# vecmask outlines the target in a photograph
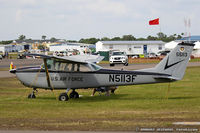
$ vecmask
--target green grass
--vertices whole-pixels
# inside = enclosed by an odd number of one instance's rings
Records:
[[[200,62],[200,58],[193,58],[195,59],[191,59],[190,62]]]
[[[52,93],[51,91],[39,90],[36,99],[27,99],[27,95],[31,92],[31,89],[24,87],[16,78],[0,78],[0,129],[13,129],[56,130],[111,130],[134,131],[138,127],[175,127],[171,122],[184,121],[200,121],[200,67],[191,67],[187,69],[186,74],[183,80],[178,82],[170,83],[170,90],[168,94],[168,83],[159,84],[124,86],[119,87],[116,91],[116,95],[112,95],[108,97],[103,95],[99,96],[97,93],[94,97],[90,97],[92,90],[78,90],[79,94],[84,96],[79,99],[71,99],[66,102],[61,102],[57,100],[58,95],[64,91],[55,91]]]

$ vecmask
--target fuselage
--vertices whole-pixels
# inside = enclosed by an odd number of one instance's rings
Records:
[[[49,88],[58,89],[64,89],[69,88],[73,89],[86,88],[92,88],[110,86],[119,86],[124,85],[143,84],[153,83],[164,82],[169,82],[169,80],[157,78],[154,77],[159,76],[169,76],[169,75],[152,72],[132,71],[117,70],[105,69],[94,70],[81,72],[82,71],[69,71],[49,70],[48,72],[49,74],[51,87],[48,86],[48,84],[46,76],[45,69],[40,67],[27,67],[16,69],[15,72],[18,79],[25,85],[31,87],[38,88],[51,89]]]

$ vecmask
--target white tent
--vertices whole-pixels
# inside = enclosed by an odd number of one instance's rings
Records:
[[[171,50],[177,46],[178,42],[172,41],[165,44],[165,50]]]
[[[200,42],[198,41],[193,44],[195,44],[194,48],[192,52],[192,55],[195,57],[200,57]]]
[[[200,42],[198,41],[193,44],[195,44],[194,49],[200,49]]]

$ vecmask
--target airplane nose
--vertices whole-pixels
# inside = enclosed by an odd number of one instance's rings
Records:
[[[16,73],[16,69],[11,69],[13,70],[9,70],[11,74],[12,73],[15,74]]]

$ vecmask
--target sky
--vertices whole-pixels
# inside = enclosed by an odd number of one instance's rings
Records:
[[[190,31],[192,35],[200,35],[200,17],[199,13],[200,9],[200,0],[0,0],[0,40],[11,40],[16,39],[22,34],[26,36],[26,38],[39,39],[44,35],[49,39],[52,37],[69,40],[79,40],[82,38],[89,38],[94,37],[96,38],[109,37],[109,38],[131,34],[137,38],[142,37],[146,38],[149,35],[155,36],[160,31],[168,35],[185,33],[186,31]],[[160,25],[151,26],[148,24],[149,20],[155,19],[160,17]],[[186,28],[183,20],[190,20],[190,28]]]

